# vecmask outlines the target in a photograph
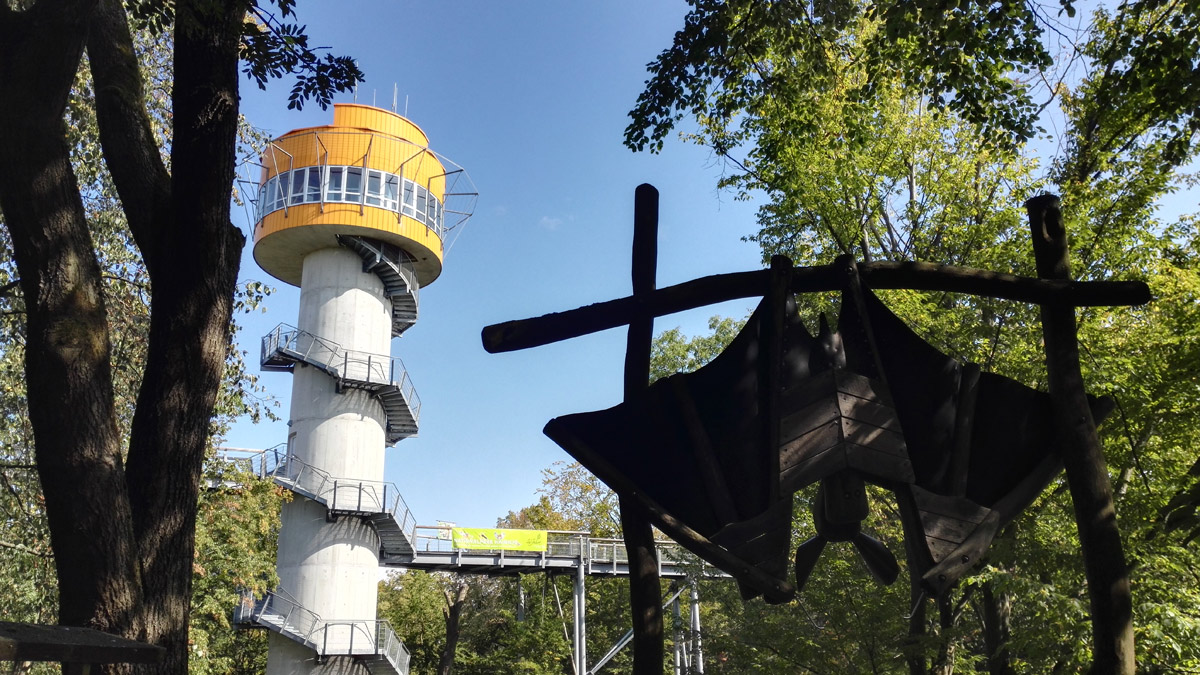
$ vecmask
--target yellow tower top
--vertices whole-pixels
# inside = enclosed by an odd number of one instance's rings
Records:
[[[443,263],[446,217],[447,177],[462,171],[449,171],[429,148],[425,133],[408,119],[385,109],[356,104],[335,104],[333,125],[296,129],[274,140],[263,155],[253,239],[255,260],[265,271],[284,282],[299,286],[303,259],[310,252],[338,245],[337,235],[363,236],[398,246],[409,255],[421,286],[429,284],[440,275]]]

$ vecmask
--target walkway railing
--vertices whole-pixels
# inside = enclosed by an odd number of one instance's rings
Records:
[[[280,324],[262,338],[261,365],[266,370],[290,370],[294,363],[301,362],[320,368],[338,380],[338,386],[362,389],[375,393],[390,387],[401,394],[415,423],[419,418],[421,403],[402,361],[390,356],[344,349],[336,343],[286,324]]]
[[[234,624],[252,625],[270,629],[314,650],[321,656],[376,657],[386,659],[399,675],[408,675],[411,655],[387,620],[323,620],[319,615],[280,593],[268,592],[261,598],[256,599],[250,591],[243,591],[241,602],[234,615]]]
[[[275,479],[285,486],[323,503],[330,511],[337,513],[350,513],[364,515],[385,513],[391,515],[400,529],[411,541],[416,527],[416,521],[395,484],[388,482],[359,480],[335,477],[326,472],[287,454],[285,445],[281,445],[263,452],[257,472],[261,476]]]

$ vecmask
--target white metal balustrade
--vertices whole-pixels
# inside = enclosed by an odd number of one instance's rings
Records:
[[[262,452],[255,472],[300,495],[324,505],[332,517],[343,515],[362,517],[370,523],[379,535],[382,555],[402,556],[413,553],[413,539],[416,526],[415,520],[396,486],[390,482],[360,480],[335,477],[326,472],[287,454],[286,446],[282,445]]]
[[[255,598],[252,593],[243,592],[242,600],[234,615],[234,624],[243,627],[256,627],[271,630],[315,651],[320,658],[343,656],[354,658],[374,674],[408,675],[411,656],[407,649],[386,620],[326,620],[281,592],[268,592],[261,598]]]
[[[371,393],[383,406],[386,417],[386,438],[389,445],[417,434],[420,406],[420,400],[401,360],[390,356],[343,349],[338,344],[285,324],[280,324],[262,339],[261,368],[268,371],[291,371],[298,362],[318,368],[335,379],[338,392],[347,389],[360,389]]]

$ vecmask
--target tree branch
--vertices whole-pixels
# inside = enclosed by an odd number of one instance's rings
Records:
[[[149,270],[159,263],[154,237],[166,229],[162,223],[168,217],[171,204],[171,178],[161,157],[144,104],[144,88],[125,10],[120,0],[101,0],[89,35],[87,48],[95,89],[96,112],[104,158],[121,200],[131,232]]]

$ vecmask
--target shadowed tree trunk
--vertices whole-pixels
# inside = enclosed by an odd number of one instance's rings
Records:
[[[451,675],[455,660],[457,644],[461,633],[461,615],[467,600],[470,585],[460,579],[454,589],[443,589],[445,604],[443,609],[446,631],[446,642],[438,666],[438,675]]]
[[[244,238],[228,219],[237,121],[238,46],[247,3],[241,0],[185,0],[175,3],[172,174],[167,172],[151,133],[124,10],[118,0],[42,0],[19,12],[0,4],[0,140],[0,207],[11,236],[27,312],[26,372],[30,415],[60,585],[60,622],[87,626],[167,646],[166,660],[146,672],[187,673],[187,625],[199,476],[228,346],[234,287]],[[146,369],[141,384],[124,468],[113,399],[108,326],[97,262],[65,139],[63,113],[85,43],[92,63],[103,150],[151,282],[151,320]]]
[[[1011,609],[1011,599],[1005,594],[997,594],[990,582],[983,582],[982,586],[982,620],[987,661],[987,672],[991,675],[1015,675],[1008,649]]]

